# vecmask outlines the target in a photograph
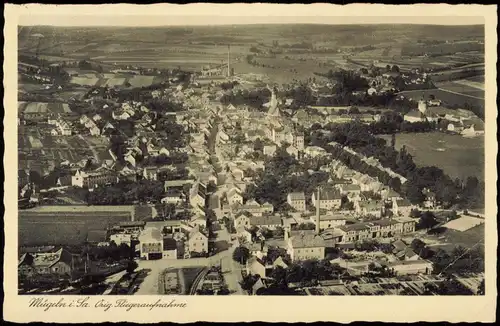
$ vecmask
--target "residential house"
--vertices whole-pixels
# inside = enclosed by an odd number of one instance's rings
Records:
[[[246,211],[250,213],[251,215],[256,216],[261,216],[264,214],[269,214],[273,213],[274,209],[273,205],[269,203],[265,203],[261,205],[258,203],[253,199],[249,200],[242,206],[237,206],[236,209],[240,211]]]
[[[359,196],[361,192],[361,188],[359,185],[353,184],[340,184],[336,186],[339,190],[341,194],[341,195],[345,195],[350,198],[355,197],[359,197]]]
[[[320,190],[320,197],[319,202],[320,208],[328,210],[335,209],[340,209],[342,196],[339,191],[331,188],[324,188]],[[317,192],[315,191],[312,195],[312,205],[316,207],[317,203]]]
[[[435,193],[427,189],[424,189],[423,194],[425,197],[423,204],[425,208],[434,208],[436,205],[436,197]]]
[[[274,230],[283,225],[281,216],[275,215],[264,215],[262,216],[251,216],[249,222],[250,220],[250,225],[255,226],[261,228],[265,228],[270,230]]]
[[[60,119],[58,119],[56,123],[57,129],[60,135],[66,136],[70,136],[72,133],[72,129],[69,124],[65,121]]]
[[[394,219],[399,222],[398,226],[399,226],[398,230],[399,232],[404,234],[408,233],[412,233],[415,232],[416,226],[416,222],[414,219],[405,217],[401,217],[403,218],[398,218]]]
[[[63,275],[71,276],[73,269],[73,255],[68,251],[62,248],[58,249],[60,250],[50,252],[32,253],[26,253],[21,256],[18,262],[18,272],[20,276],[27,277],[38,275],[46,275],[48,274],[64,276]]]
[[[277,149],[277,146],[275,145],[266,145],[263,147],[263,151],[264,155],[273,156],[275,153]]]
[[[163,259],[163,238],[162,231],[158,228],[151,227],[147,227],[143,230],[142,230],[138,238],[139,242],[140,254],[140,258],[148,260]]]
[[[165,196],[161,199],[161,203],[178,205],[182,203],[183,201],[183,195],[181,191],[176,190],[172,190],[165,194]]]
[[[356,172],[354,170],[350,169],[345,166],[340,166],[336,172],[336,176],[338,179],[342,179],[351,180],[356,174]]]
[[[232,188],[226,193],[226,197],[228,202],[230,206],[237,204],[242,205],[243,203],[243,197],[241,191],[237,188]]]
[[[245,226],[244,226],[241,225],[236,228],[236,232],[237,236],[240,241],[240,243],[245,243],[249,244],[252,243],[252,235]]]
[[[194,227],[198,226],[199,227],[205,228],[207,225],[207,219],[205,215],[203,214],[196,214],[191,217],[189,224]]]
[[[289,193],[287,196],[287,203],[295,210],[301,212],[305,212],[306,210],[306,200],[305,193],[303,192],[292,192],[294,193]]]
[[[356,213],[361,216],[371,216],[379,218],[382,216],[382,211],[384,206],[382,201],[378,200],[359,200],[361,201],[356,201],[354,204],[354,208]]]
[[[234,225],[237,230],[240,227],[248,227],[251,225],[250,222],[250,217],[252,216],[249,212],[245,211],[242,211],[235,216],[234,221]]]
[[[393,202],[393,200],[399,200],[404,198],[400,195],[400,194],[393,190],[388,188],[386,188],[382,190],[381,193],[382,198],[388,202]]]
[[[240,168],[235,166],[231,166],[233,167],[230,167],[230,171],[234,180],[238,181],[242,181],[244,178],[244,171]]]
[[[328,153],[322,147],[314,146],[309,146],[304,149],[305,156],[306,155],[310,157],[316,157],[321,156],[328,155]]]
[[[204,211],[206,205],[207,197],[207,190],[205,184],[201,183],[202,182],[196,181],[192,186],[190,190],[189,197],[189,201],[191,206],[196,209],[199,210]]]
[[[188,241],[189,252],[191,253],[204,254],[208,254],[208,238],[205,234],[201,232],[199,226],[196,226],[189,232]]]
[[[288,238],[287,245],[287,252],[293,262],[298,261],[310,259],[314,259],[321,260],[325,258],[325,244],[324,239],[320,236],[315,234],[305,233],[301,233],[299,234]]]
[[[252,256],[247,260],[246,265],[246,271],[248,275],[257,275],[264,278],[269,274],[267,271],[266,265],[263,260],[262,260],[255,256]]]
[[[178,245],[177,241],[173,238],[169,237],[165,237],[163,240],[162,257],[164,259],[177,259],[178,257]]]
[[[413,209],[416,207],[410,203],[407,199],[400,199],[398,200],[393,200],[392,210],[395,215],[408,217]]]
[[[370,226],[368,223],[357,223],[353,224],[344,225],[337,228],[344,233],[341,239],[341,243],[347,243],[354,242],[365,239],[372,238]]]

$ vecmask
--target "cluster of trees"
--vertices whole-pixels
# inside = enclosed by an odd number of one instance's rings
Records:
[[[451,206],[457,204],[467,207],[482,201],[484,182],[479,182],[476,177],[470,177],[464,185],[459,179],[454,180],[445,174],[443,170],[433,166],[429,167],[417,167],[411,155],[403,145],[399,152],[394,148],[386,145],[386,141],[375,137],[367,126],[355,122],[343,124],[328,124],[323,128],[331,132],[327,134],[316,132],[311,135],[312,145],[323,147],[328,152],[352,169],[376,177],[383,183],[398,191],[403,192],[410,201],[415,204],[422,203],[425,198],[422,192],[426,187],[436,194],[436,199],[445,206]],[[366,163],[358,156],[345,151],[342,146],[348,146],[364,156],[377,158],[382,166],[390,169],[406,178],[407,182],[402,186],[399,178],[392,178],[388,173]],[[334,146],[327,144],[333,141],[341,145]]]
[[[325,259],[326,260],[307,260],[294,263],[289,263],[286,269],[280,266],[274,268],[269,276],[274,281],[267,290],[260,294],[274,293],[279,294],[293,294],[289,287],[289,283],[298,283],[302,286],[313,286],[317,285],[319,281],[328,280],[337,278],[343,273],[344,269],[337,264],[331,264],[329,260]],[[264,275],[246,275],[240,283],[242,289],[250,292],[260,277],[264,277]]]
[[[266,161],[265,170],[260,173],[255,183],[248,186],[244,194],[244,198],[249,199],[253,198],[260,202],[268,202],[272,204],[277,211],[288,211],[290,207],[286,201],[287,196],[289,192],[304,191],[306,195],[310,195],[318,185],[327,181],[329,177],[329,173],[322,171],[318,171],[320,166],[327,163],[315,160],[300,162],[294,157],[290,155],[286,152],[285,146],[278,148],[274,156]],[[313,174],[307,170],[313,169]]]
[[[224,82],[220,84],[220,88],[223,90],[228,91],[226,90],[231,90],[240,83],[237,81],[233,81],[231,82]]]
[[[412,210],[410,216],[414,218],[418,218],[419,220],[417,224],[416,225],[416,229],[419,230],[427,230],[431,229],[437,225],[439,223],[436,217],[431,211],[421,212],[417,210]]]
[[[164,190],[163,183],[159,181],[141,180],[137,182],[121,181],[115,184],[98,187],[87,193],[86,200],[89,205],[118,205],[133,204],[139,202],[149,202],[147,201],[157,202],[161,200]]]
[[[100,73],[103,72],[103,67],[100,65],[93,64],[90,62],[86,60],[82,60],[78,62],[78,68],[84,70],[95,70],[95,71]]]
[[[83,247],[81,253],[81,257],[85,259],[88,254],[89,259],[95,261],[99,260],[104,261],[115,262],[130,259],[133,257],[133,251],[128,245],[123,243],[118,246],[112,241],[109,246],[93,246],[87,245]]]
[[[306,84],[302,83],[295,87],[291,88],[284,91],[283,95],[284,97],[293,99],[292,109],[315,104],[317,100],[314,96],[311,90]]]
[[[355,242],[354,245],[356,250],[359,251],[373,252],[374,251],[381,251],[387,254],[392,252],[393,248],[392,244],[386,243],[381,243],[374,239],[366,239],[364,240]]]
[[[240,245],[239,247],[235,248],[235,249],[232,256],[233,260],[241,264],[246,264],[247,261],[251,256],[249,249],[247,247],[243,246]]]
[[[227,105],[232,104],[236,106],[241,105],[247,105],[254,108],[258,109],[262,109],[262,105],[268,101],[271,95],[269,90],[266,88],[261,89],[243,90],[234,91],[229,94],[225,94],[221,97],[220,101],[223,105]]]
[[[318,281],[334,279],[339,277],[345,270],[337,264],[332,264],[328,259],[320,260],[311,260],[306,260],[290,264],[289,264],[287,268],[277,267],[272,271],[271,276],[275,281],[276,283],[287,287],[289,283],[299,283],[303,286],[313,286],[318,284]]]
[[[360,91],[367,90],[369,87],[368,81],[362,77],[354,71],[347,70],[343,70],[333,71],[331,70],[322,76],[336,81],[334,92],[337,94],[343,94],[350,93],[354,91]]]

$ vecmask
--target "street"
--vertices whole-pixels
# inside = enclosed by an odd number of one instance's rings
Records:
[[[137,260],[138,266],[137,270],[148,270],[148,274],[140,285],[136,295],[158,294],[158,288],[159,278],[161,274],[165,269],[172,268],[203,267],[207,267],[221,264],[221,265],[228,288],[232,294],[245,295],[238,283],[242,280],[241,269],[243,268],[231,258],[234,251],[235,245],[231,243],[229,232],[224,228],[216,232],[218,241],[226,241],[232,245],[229,249],[218,253],[213,256],[208,258],[175,259],[145,260]]]

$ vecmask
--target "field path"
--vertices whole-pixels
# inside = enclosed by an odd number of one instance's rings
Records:
[[[482,100],[484,100],[484,98],[474,96],[462,93],[456,92],[441,88],[438,88],[439,90],[454,94],[468,97],[477,99]]]

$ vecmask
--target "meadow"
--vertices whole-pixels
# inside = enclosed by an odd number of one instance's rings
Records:
[[[437,132],[432,133],[424,133],[416,134],[412,133],[404,134],[397,134],[396,139],[396,147],[399,151],[403,145],[413,157],[416,164],[420,166],[435,166],[440,168],[452,178],[458,178],[463,180],[470,176],[476,176],[479,180],[484,180],[484,174],[485,170],[484,163],[485,150],[483,137],[471,138],[465,138],[459,135],[453,135]],[[385,135],[380,137],[390,143],[390,136]],[[441,152],[437,149],[445,149]]]

